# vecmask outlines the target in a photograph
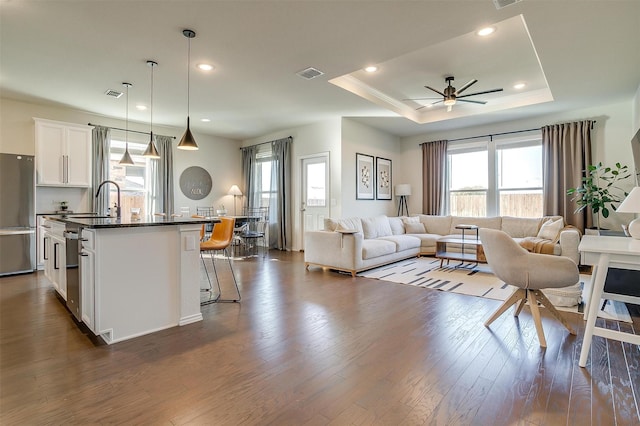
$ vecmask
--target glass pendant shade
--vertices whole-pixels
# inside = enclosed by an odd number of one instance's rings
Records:
[[[129,153],[128,148],[128,118],[129,96],[129,88],[133,85],[125,82],[121,84],[126,87],[126,115],[125,138],[125,151],[122,157],[118,164],[125,165],[135,165]]]
[[[188,108],[187,115],[187,128],[177,147],[178,149],[185,150],[198,150],[198,146],[191,132],[190,127],[190,119],[189,115],[190,103],[190,42],[192,38],[195,38],[196,34],[194,31],[187,29],[183,30],[183,34],[188,40],[188,52],[187,71],[188,69],[187,77],[188,75],[187,93],[188,99],[187,104]]]
[[[143,156],[145,157],[158,159],[160,156],[157,150],[155,145],[152,127],[153,119],[153,70],[158,64],[154,61],[148,60],[147,64],[151,69],[151,90],[150,113],[150,140],[145,151],[144,150]]]

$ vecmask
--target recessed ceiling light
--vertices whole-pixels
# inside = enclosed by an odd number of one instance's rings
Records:
[[[206,122],[210,122],[211,120],[207,118],[203,118],[199,121]]]
[[[495,27],[486,27],[481,29],[475,33],[479,36],[483,36],[481,37],[487,36],[495,32]]]
[[[517,90],[523,89],[526,85],[525,83],[518,83],[514,85],[513,88]]]
[[[204,71],[209,71],[213,70],[214,67],[212,65],[203,63],[197,65],[197,68]]]
[[[367,72],[372,73],[377,71],[379,69],[375,66],[367,66],[364,70]]]
[[[137,106],[136,104],[136,109],[142,111],[146,110],[148,106],[139,104]]]

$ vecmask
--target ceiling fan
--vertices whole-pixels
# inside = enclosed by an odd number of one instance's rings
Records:
[[[444,78],[448,86],[444,88],[444,93],[429,86],[423,86],[426,88],[442,96],[442,99],[433,97],[429,98],[402,99],[405,101],[428,100],[435,99],[440,99],[430,104],[422,106],[415,110],[419,110],[428,106],[434,105],[442,102],[448,107],[446,111],[451,111],[453,105],[455,105],[457,101],[480,104],[486,104],[486,101],[482,101],[466,99],[461,99],[472,96],[497,92],[503,91],[502,88],[495,89],[472,93],[460,96],[460,94],[478,81],[477,79],[473,79],[457,90],[450,83],[455,80],[453,76],[448,76]]]

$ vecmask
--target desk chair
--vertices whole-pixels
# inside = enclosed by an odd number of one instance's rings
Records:
[[[218,296],[214,299],[200,304],[223,302],[239,302],[241,298],[228,249],[232,242],[233,238],[233,231],[235,223],[235,218],[220,217],[221,222],[216,224],[209,239],[200,243],[200,247],[201,257],[209,283],[209,291],[212,291],[211,279],[207,270],[203,254],[205,252],[211,253],[211,258],[218,289]],[[237,299],[221,299],[221,288],[215,264],[214,251],[222,251],[226,256],[230,268],[237,294]]]
[[[518,287],[512,294],[494,313],[485,323],[487,327],[501,315],[511,306],[518,303],[513,316],[518,316],[527,300],[529,303],[541,348],[547,346],[542,326],[538,302],[548,309],[550,313],[560,321],[572,335],[577,334],[541,290],[547,288],[561,288],[576,284],[580,280],[577,265],[567,257],[542,254],[529,253],[503,231],[481,228],[478,233],[483,246],[487,262],[496,276],[506,283]]]

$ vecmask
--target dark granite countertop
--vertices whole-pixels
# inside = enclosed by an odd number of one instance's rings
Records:
[[[99,218],[65,217],[58,217],[54,216],[50,219],[60,222],[74,224],[87,228],[101,229],[108,228],[140,227],[157,226],[169,226],[193,224],[212,223],[217,223],[221,221],[217,218],[186,218],[180,217],[168,218],[152,216],[153,217],[144,217],[140,220],[134,221],[128,217],[124,217],[120,219],[100,217]]]

